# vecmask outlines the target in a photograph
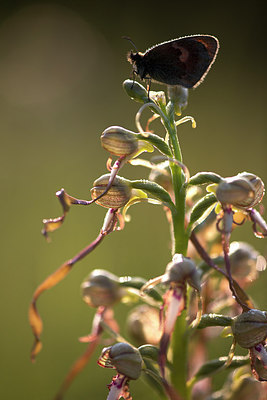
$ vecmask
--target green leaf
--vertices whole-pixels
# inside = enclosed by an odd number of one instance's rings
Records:
[[[147,344],[139,347],[138,349],[142,357],[142,358],[149,359],[158,364],[159,356],[159,348],[155,346],[148,344]],[[170,369],[172,368],[172,364],[167,360],[166,361],[166,366]]]
[[[159,349],[155,346],[148,344],[147,345],[143,345],[138,348],[138,349],[140,353],[143,358],[147,358],[150,359],[155,362],[158,362],[159,354]]]
[[[220,371],[220,370],[228,359],[228,357],[220,357],[220,358],[208,361],[208,362],[202,365],[196,374],[193,378],[194,382],[205,378],[215,373]],[[249,364],[249,357],[247,356],[234,356],[232,361],[230,365],[225,368],[228,369],[233,369],[241,367],[245,365]]]
[[[223,327],[227,326],[231,326],[232,320],[232,318],[230,317],[218,314],[205,314],[203,315],[202,315],[201,319],[197,327],[197,329],[202,329],[211,326],[223,326]]]
[[[165,393],[164,387],[162,381],[162,379],[157,370],[153,365],[148,359],[144,359],[144,363],[146,368],[142,371],[145,379],[148,383],[158,394],[162,399],[166,399],[167,400],[168,398]]]
[[[223,178],[219,175],[215,173],[211,172],[202,172],[198,173],[190,178],[188,185],[198,185],[215,183],[219,183],[222,179]]]
[[[174,211],[175,207],[168,192],[162,187],[156,183],[146,180],[134,180],[136,181],[131,181],[131,187],[135,189],[140,189],[145,191],[153,196],[162,202],[171,209]]]
[[[140,133],[136,135],[138,139],[145,141],[147,141],[155,147],[163,154],[171,158],[173,157],[172,153],[169,146],[168,145],[165,141],[165,140],[160,137],[159,136],[149,132],[145,132],[145,135],[140,134]]]
[[[143,278],[139,277],[135,277],[128,276],[124,277],[120,277],[119,282],[120,286],[137,289],[139,290],[148,282]],[[153,288],[147,291],[146,290],[146,295],[152,298],[156,301],[159,302],[163,302],[162,297],[158,291],[155,289]]]
[[[210,213],[212,209],[211,207],[217,202],[217,198],[216,197],[213,193],[209,193],[199,200],[193,207],[191,212],[189,226],[191,227],[196,224],[202,222],[206,215],[205,212],[209,210],[210,207]]]

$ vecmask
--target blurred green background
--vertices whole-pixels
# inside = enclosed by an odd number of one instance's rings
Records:
[[[0,123],[1,145],[0,167],[2,214],[1,227],[1,374],[0,396],[4,399],[48,400],[53,398],[71,364],[86,348],[76,339],[90,332],[93,313],[83,302],[80,295],[80,283],[94,267],[106,268],[119,275],[141,275],[147,278],[161,274],[170,258],[168,228],[162,209],[148,205],[139,205],[130,210],[132,219],[122,232],[111,234],[98,249],[77,265],[65,280],[40,298],[39,309],[44,321],[43,349],[34,365],[30,361],[29,354],[32,343],[32,335],[27,320],[28,308],[34,289],[45,277],[96,237],[106,212],[98,206],[72,208],[66,222],[61,229],[52,235],[52,241],[49,245],[40,234],[42,218],[59,216],[62,212],[54,193],[63,186],[69,194],[82,198],[89,198],[89,189],[94,179],[104,173],[107,155],[101,147],[99,139],[101,133],[107,126],[117,124],[135,130],[134,119],[139,106],[128,98],[122,88],[122,82],[130,76],[131,67],[126,60],[126,53],[132,46],[120,36],[129,35],[141,51],[157,43],[185,35],[203,33],[219,37],[221,47],[217,60],[203,84],[196,90],[191,92],[186,114],[195,116],[198,126],[194,131],[188,123],[180,128],[180,139],[186,163],[192,174],[202,170],[213,171],[228,177],[244,170],[258,174],[267,183],[266,154],[267,137],[266,132],[266,33],[265,2],[256,0],[252,3],[240,1],[165,2],[97,2],[77,1],[0,1]],[[66,394],[66,399],[105,399],[112,372],[101,369],[94,363],[101,349]],[[266,241],[255,239],[248,224],[234,232],[234,238],[248,240],[266,255],[267,251]],[[255,295],[259,307],[266,309],[266,271],[249,292]],[[151,398],[151,393],[142,381],[131,385],[134,398],[142,399]],[[147,177],[147,170],[126,166],[122,175],[131,178]],[[127,310],[126,306],[117,306],[115,311],[124,322]],[[221,355],[222,350],[216,348],[214,354]],[[152,89],[164,88],[153,84]],[[225,349],[225,354],[230,343],[228,339]]]

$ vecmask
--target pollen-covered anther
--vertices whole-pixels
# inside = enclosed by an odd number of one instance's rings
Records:
[[[109,208],[118,209],[122,207],[127,204],[131,197],[131,188],[123,178],[116,176],[110,188],[107,193],[97,200],[96,199],[96,203],[104,207]],[[91,193],[92,199],[94,199],[101,195],[105,190],[109,182],[110,174],[106,174],[101,176],[101,177],[94,181],[93,186]]]

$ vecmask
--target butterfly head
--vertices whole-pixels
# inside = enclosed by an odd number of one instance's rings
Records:
[[[141,79],[144,79],[146,75],[146,71],[145,64],[143,58],[143,54],[139,52],[136,52],[130,51],[127,56],[127,60],[133,65],[133,70],[134,74],[139,75]]]

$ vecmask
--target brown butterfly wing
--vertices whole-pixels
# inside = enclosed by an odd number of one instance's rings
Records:
[[[218,41],[215,37],[206,35],[197,35],[176,39],[168,42],[164,42],[147,50],[144,55],[144,60],[146,67],[147,74],[154,80],[160,82],[170,85],[181,85],[185,87],[190,88],[198,86],[204,78],[214,61],[218,51]]]

